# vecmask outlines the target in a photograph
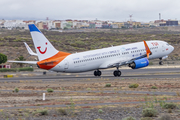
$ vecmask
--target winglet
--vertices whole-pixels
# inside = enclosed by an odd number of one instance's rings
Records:
[[[147,56],[148,59],[150,57],[148,56],[152,54],[152,53],[149,48],[146,42],[146,41],[143,40],[144,42],[145,47]]]
[[[37,54],[33,52],[29,46],[28,46],[26,42],[24,42],[26,49],[27,47],[28,52],[30,55],[34,55],[37,56]]]

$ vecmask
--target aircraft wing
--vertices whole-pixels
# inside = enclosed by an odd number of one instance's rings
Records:
[[[38,61],[7,61],[7,62],[20,63],[35,64],[37,64]]]
[[[147,55],[145,54],[143,55],[138,57],[130,60],[129,61],[119,62],[112,62],[112,61],[108,63],[105,64],[107,65],[103,65],[104,69],[105,67],[109,68],[113,67],[117,67],[129,64],[133,63],[134,61],[139,59],[147,57]]]
[[[28,46],[26,42],[24,42],[25,45],[29,54],[32,55],[37,56],[37,54],[33,52],[29,46]]]
[[[144,43],[146,51],[146,54],[144,54],[136,58],[134,58],[130,60],[122,62],[121,63],[117,62],[111,63],[113,62],[109,63],[106,64],[107,68],[116,67],[118,67],[124,65],[130,64],[134,62],[136,60],[141,59],[146,57],[149,58],[149,55],[153,54],[152,53],[149,48],[145,40]]]

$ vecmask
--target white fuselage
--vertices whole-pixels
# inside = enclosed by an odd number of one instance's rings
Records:
[[[143,42],[139,42],[135,43],[117,46],[106,48],[88,51],[84,52],[76,53],[69,55],[62,61],[57,65],[50,70],[54,71],[61,72],[73,73],[78,72],[82,72],[100,69],[105,69],[109,66],[115,63],[120,63],[128,61],[143,55],[147,53],[146,52],[145,47]],[[150,55],[148,59],[152,59],[161,58],[168,55],[169,54],[174,50],[174,48],[166,42],[157,40],[152,40],[154,41],[147,41],[147,43],[152,53],[152,55]]]

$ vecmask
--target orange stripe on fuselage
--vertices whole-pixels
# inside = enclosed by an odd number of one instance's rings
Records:
[[[62,52],[58,52],[57,54],[51,57],[41,61],[37,62],[37,63],[39,67],[40,68],[49,70],[50,69],[54,67],[63,60],[69,55],[70,55],[70,53]]]

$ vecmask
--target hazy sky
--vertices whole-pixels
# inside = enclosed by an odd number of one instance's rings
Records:
[[[133,19],[134,21],[147,22],[159,19],[159,13],[161,13],[161,18],[164,19],[175,19],[180,20],[180,0],[0,0],[0,19],[21,19],[25,20],[34,19],[46,19],[46,17],[49,17],[49,19],[58,20],[73,19],[85,19],[92,20],[96,19],[103,20],[126,21],[129,20],[129,14],[133,14],[132,20]]]

